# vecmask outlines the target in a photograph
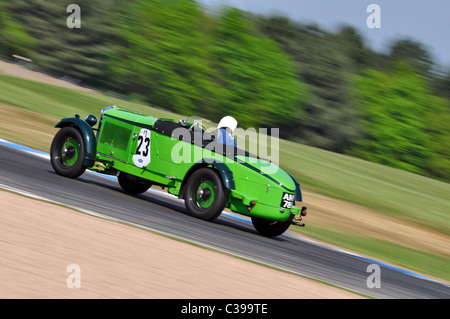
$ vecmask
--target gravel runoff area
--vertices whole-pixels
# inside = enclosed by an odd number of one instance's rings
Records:
[[[145,230],[92,216],[53,204],[0,190],[1,207],[0,212],[0,261],[0,298],[97,298],[148,298],[157,299],[161,298],[180,299],[184,298],[233,299],[327,299],[352,299],[361,297],[350,292],[312,280],[266,267],[155,234]]]

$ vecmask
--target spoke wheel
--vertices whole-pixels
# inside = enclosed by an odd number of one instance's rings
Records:
[[[212,181],[208,179],[203,179],[197,188],[196,193],[196,204],[201,208],[206,209],[210,207],[214,202],[215,197],[217,189],[216,188],[213,181]]]
[[[55,136],[52,142],[50,153],[51,164],[54,170],[60,175],[71,178],[75,178],[79,176],[84,172],[86,168],[83,164],[84,154],[84,141],[80,133],[75,127],[68,126],[61,129]]]
[[[201,168],[194,172],[189,178],[186,184],[185,194],[184,198],[187,211],[192,215],[203,220],[212,220],[216,218],[220,215],[226,204],[228,199],[228,190],[223,185],[221,178],[215,170],[208,168]]]
[[[79,150],[80,145],[78,143],[75,138],[68,136],[70,137],[67,137],[63,145],[62,144],[61,152],[60,156],[62,164],[63,164],[68,167],[70,167],[74,165],[77,161],[79,157],[80,148]]]

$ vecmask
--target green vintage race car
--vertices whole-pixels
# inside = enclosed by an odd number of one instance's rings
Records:
[[[102,109],[98,128],[93,128],[97,123],[97,118],[90,114],[84,120],[77,116],[63,119],[54,126],[60,129],[55,136],[51,145],[50,155],[52,167],[60,175],[71,178],[79,177],[87,169],[117,176],[120,186],[128,193],[139,194],[148,190],[152,185],[156,185],[183,199],[188,213],[203,220],[212,220],[219,216],[224,208],[250,217],[255,228],[259,233],[270,237],[277,236],[285,232],[291,224],[304,226],[301,220],[306,214],[306,207],[301,207],[302,195],[299,183],[290,175],[271,162],[260,158],[236,147],[218,143],[214,132],[207,132],[207,128],[200,123],[183,120],[162,119],[133,112],[112,106]]]

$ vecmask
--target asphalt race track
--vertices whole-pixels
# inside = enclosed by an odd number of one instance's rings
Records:
[[[354,291],[378,298],[450,298],[450,286],[436,281],[413,274],[407,271],[379,263],[381,271],[381,288],[369,288],[366,283],[369,276],[368,265],[378,262],[313,242],[288,232],[273,239],[264,237],[258,234],[247,220],[223,214],[213,222],[206,222],[187,215],[182,201],[161,191],[150,190],[140,196],[131,196],[123,192],[115,180],[87,172],[78,178],[73,180],[59,176],[53,170],[47,158],[11,147],[0,141],[0,187],[31,194],[69,206],[123,221],[232,254],[323,281]],[[302,297],[307,299],[307,295],[292,296],[292,298]]]

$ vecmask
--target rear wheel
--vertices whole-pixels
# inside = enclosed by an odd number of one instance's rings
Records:
[[[252,222],[256,230],[261,234],[268,237],[275,237],[280,235],[284,233],[288,229],[290,225],[294,215],[290,215],[290,217],[285,221],[277,221],[269,220],[257,217],[252,217]]]
[[[67,126],[58,131],[53,140],[51,145],[50,154],[51,164],[54,170],[60,175],[71,178],[75,178],[83,174],[86,168],[83,164],[85,150],[84,141],[80,133],[75,127]]]
[[[118,181],[123,190],[131,194],[139,194],[143,193],[148,190],[151,186],[151,184],[143,182],[142,180],[137,177],[134,176],[126,173],[120,172],[119,176],[118,177]]]
[[[228,199],[228,190],[223,185],[221,178],[214,169],[206,168],[201,168],[194,172],[189,178],[187,182],[184,196],[186,208],[189,213],[195,217],[205,220],[212,220],[218,217],[224,209]]]

